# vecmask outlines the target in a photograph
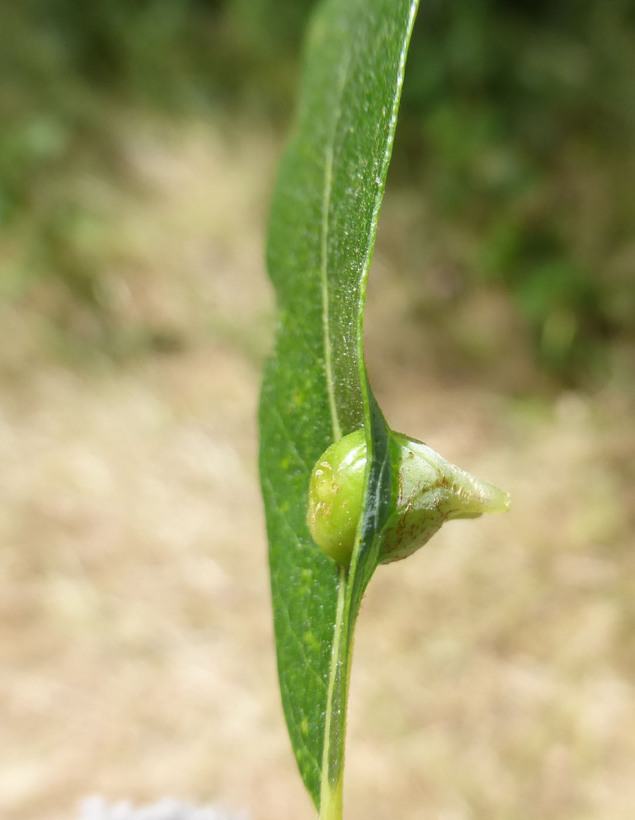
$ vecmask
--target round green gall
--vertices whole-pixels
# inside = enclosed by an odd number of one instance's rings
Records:
[[[423,546],[448,519],[473,518],[487,512],[500,512],[509,508],[509,495],[498,487],[475,477],[448,461],[423,443],[390,431],[393,475],[393,510],[383,529],[379,558],[380,563],[388,563],[405,558]],[[364,430],[357,430],[330,446],[318,461],[313,470],[310,483],[307,521],[313,539],[323,552],[342,566],[349,566],[362,511],[367,452]]]
[[[307,522],[313,539],[324,553],[341,565],[348,566],[354,546],[358,522],[361,514],[367,454],[364,430],[357,430],[336,442],[326,450],[315,465],[310,480]]]

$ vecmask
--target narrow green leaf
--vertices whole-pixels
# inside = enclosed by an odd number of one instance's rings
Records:
[[[298,120],[281,164],[272,207],[267,254],[268,269],[276,291],[279,320],[274,349],[265,369],[260,408],[261,442],[260,467],[269,541],[273,607],[281,695],[289,732],[301,775],[316,805],[327,802],[336,807],[322,815],[339,817],[347,693],[353,628],[362,594],[379,560],[378,534],[390,514],[393,483],[387,427],[368,387],[363,358],[362,333],[365,287],[392,145],[407,48],[417,4],[417,0],[327,0],[319,8],[309,32]],[[314,463],[332,442],[361,427],[366,429],[368,456],[364,510],[357,545],[349,569],[341,569],[314,545],[306,525],[308,484]]]

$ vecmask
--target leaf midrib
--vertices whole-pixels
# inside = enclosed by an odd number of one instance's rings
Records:
[[[349,71],[350,61],[350,56],[341,72],[340,81],[337,89],[333,127],[326,144],[324,168],[325,168],[321,220],[321,251],[320,266],[322,305],[322,316],[324,340],[325,374],[333,436],[333,441],[338,441],[342,436],[342,428],[339,418],[335,393],[336,383],[334,372],[330,322],[329,257],[328,227],[332,193],[334,152],[333,147],[342,113],[341,102]]]

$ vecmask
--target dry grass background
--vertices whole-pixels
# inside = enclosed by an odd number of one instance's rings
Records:
[[[3,345],[0,355],[0,817],[10,820],[64,820],[75,816],[77,803],[89,793],[150,803],[165,795],[247,811],[252,820],[314,817],[292,760],[277,693],[262,509],[257,482],[256,406],[262,358],[271,338],[272,298],[262,267],[263,224],[278,146],[264,134],[221,136],[199,125],[170,126],[135,122],[124,126],[127,161],[140,185],[117,191],[100,179],[80,179],[89,196],[101,195],[111,216],[101,241],[112,270],[111,294],[124,325],[145,322],[168,328],[181,341],[173,353],[142,351],[118,361],[67,362],[49,351],[39,311],[2,307]],[[633,548],[635,485],[633,400],[612,387],[592,398],[574,394],[519,400],[510,388],[524,366],[515,328],[504,307],[488,302],[465,318],[509,351],[486,382],[447,362],[436,342],[412,313],[408,282],[390,265],[390,218],[398,219],[400,202],[389,200],[370,292],[367,352],[376,393],[393,427],[425,440],[456,463],[511,490],[514,508],[507,516],[451,524],[410,561],[379,569],[361,610],[353,672],[346,793],[347,820],[510,818],[635,818],[635,552]]]

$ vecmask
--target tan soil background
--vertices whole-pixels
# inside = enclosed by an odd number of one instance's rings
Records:
[[[258,487],[256,410],[261,366],[273,329],[273,298],[262,265],[263,228],[279,145],[266,135],[221,135],[199,125],[169,126],[137,122],[126,125],[127,161],[139,184],[124,190],[97,178],[68,178],[111,215],[98,241],[112,271],[111,294],[123,327],[166,327],[178,342],[172,351],[143,350],[117,359],[70,360],[51,351],[44,309],[1,307],[0,416],[0,816],[5,820],[68,820],[87,794],[148,804],[168,795],[248,813],[251,820],[308,820],[315,815],[295,769],[278,699],[262,510]],[[491,298],[466,309],[460,332],[499,358],[489,371],[474,372],[447,352],[411,309],[413,280],[395,265],[391,230],[414,203],[388,195],[371,284],[367,325],[369,365],[376,393],[393,427],[425,440],[450,459],[511,491],[514,509],[505,516],[451,524],[408,562],[379,569],[361,610],[353,669],[345,798],[347,820],[539,818],[635,818],[635,543],[635,439],[632,398],[609,386],[592,398],[576,393],[517,391],[530,369],[522,336],[506,305]]]

